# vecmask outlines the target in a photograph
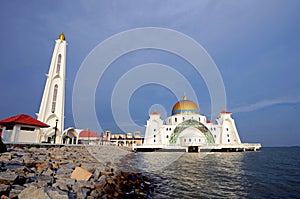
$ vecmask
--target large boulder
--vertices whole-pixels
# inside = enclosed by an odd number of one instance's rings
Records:
[[[12,185],[18,177],[18,175],[12,172],[0,172],[0,184]]]
[[[29,186],[29,187],[25,189],[19,194],[18,198],[21,199],[30,199],[34,198],[43,199],[50,199],[50,198],[46,192],[45,192],[44,188],[38,188],[33,186]]]

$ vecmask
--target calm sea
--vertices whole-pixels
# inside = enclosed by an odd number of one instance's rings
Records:
[[[174,153],[166,152],[144,153],[135,153],[131,158],[124,166],[140,172],[144,172],[153,182],[153,191],[149,198],[300,198],[300,147],[277,147],[273,148],[263,148],[259,151],[255,152],[205,153]]]

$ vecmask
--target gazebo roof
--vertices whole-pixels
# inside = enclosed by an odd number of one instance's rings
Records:
[[[24,114],[21,114],[14,116],[1,120],[0,121],[0,125],[6,126],[9,125],[21,124],[26,125],[35,126],[43,128],[50,127],[49,125],[42,122],[28,115]]]
[[[86,137],[95,138],[99,138],[101,137],[92,131],[90,130],[84,130],[80,132],[79,137],[81,138],[85,138],[83,137],[88,138]]]

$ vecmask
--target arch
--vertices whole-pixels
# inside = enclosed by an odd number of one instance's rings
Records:
[[[44,141],[49,142],[50,140],[51,144],[54,140],[55,130],[55,128],[51,128],[51,127],[47,129],[46,129],[43,134],[43,136],[42,136]],[[57,144],[60,143],[60,138],[61,132],[58,128],[56,131],[56,142]]]
[[[73,128],[69,128],[67,129],[63,132],[62,139],[62,143],[65,144],[77,144],[78,142],[78,136],[79,138],[77,131]]]
[[[176,143],[180,133],[184,130],[192,127],[197,129],[204,134],[207,143],[215,143],[215,141],[211,133],[207,127],[203,124],[202,123],[195,120],[190,119],[183,122],[178,125],[177,126],[172,133],[169,140],[169,143],[173,143],[174,144]]]

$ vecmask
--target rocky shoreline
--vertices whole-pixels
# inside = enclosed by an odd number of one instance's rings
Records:
[[[65,146],[55,147],[51,146],[43,147],[29,147],[24,146],[20,147],[12,146],[5,152],[0,154],[0,193],[1,199],[7,198],[16,199],[16,198],[23,199],[35,198],[46,199],[52,198],[69,199],[117,198],[147,198],[151,189],[151,181],[141,174],[135,173],[124,172],[118,169],[118,165],[123,158],[132,152],[113,146]],[[90,174],[86,180],[79,180],[75,177],[71,178],[71,175],[75,175],[76,167]]]

